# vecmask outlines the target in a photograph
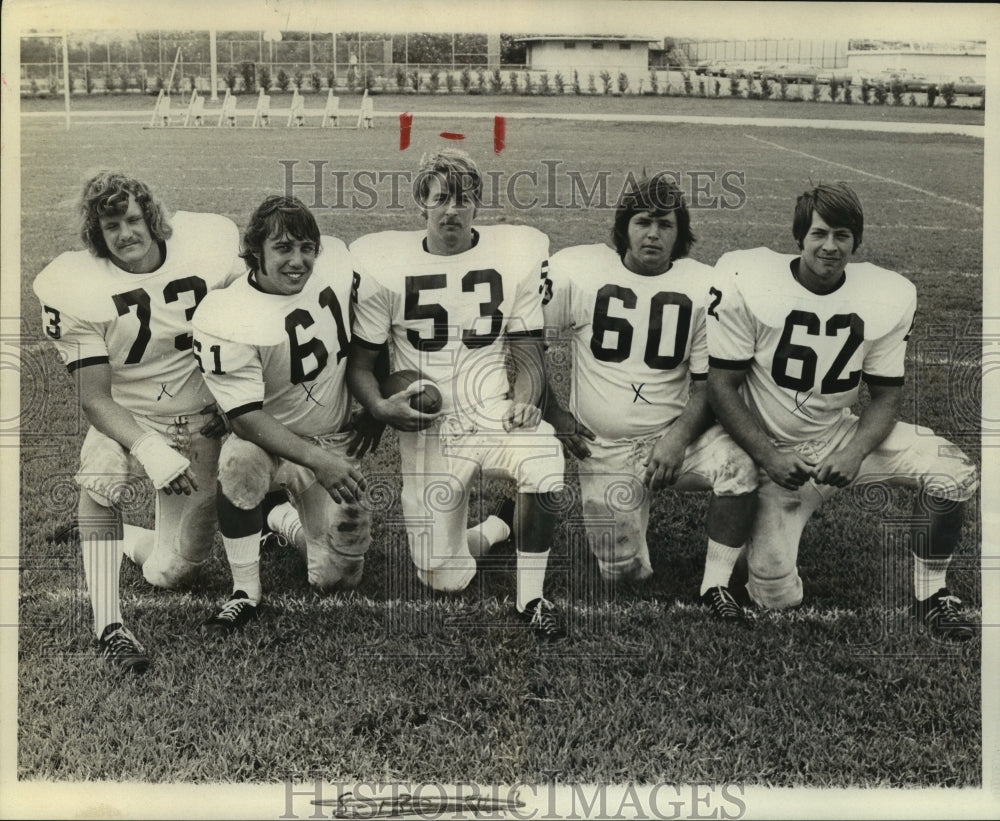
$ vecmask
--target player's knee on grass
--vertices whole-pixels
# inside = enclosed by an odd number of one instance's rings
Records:
[[[455,593],[464,590],[472,580],[476,572],[476,564],[474,559],[469,555],[467,562],[464,557],[456,557],[434,567],[426,569],[417,568],[417,575],[421,582],[428,587],[438,592]]]
[[[362,579],[365,560],[364,556],[351,557],[341,555],[328,549],[310,560],[308,564],[308,582],[320,592],[327,593],[337,590],[352,589],[358,586]]]
[[[476,561],[469,551],[463,531],[460,543],[446,553],[435,552],[430,530],[425,530],[414,532],[408,529],[407,536],[410,548],[411,557],[417,570],[418,577],[423,584],[437,591],[444,592],[457,592],[465,589],[475,575],[477,568]]]
[[[195,562],[172,551],[163,550],[153,552],[143,564],[142,568],[143,576],[148,583],[156,587],[166,589],[175,589],[186,586],[192,583],[208,560],[209,556]]]
[[[360,583],[363,572],[365,555],[371,543],[370,519],[366,510],[358,505],[342,505],[337,509],[338,517],[324,537],[322,545],[307,544],[308,582],[322,592],[328,592],[337,589],[352,589]]]
[[[274,458],[258,446],[231,434],[222,446],[220,454],[218,472],[220,489],[227,499],[235,506],[243,510],[252,510],[259,505],[270,488],[275,469]]]
[[[803,592],[802,581],[797,571],[794,567],[790,573],[780,578],[768,578],[760,577],[750,570],[746,588],[752,599],[757,605],[769,609],[783,609],[799,606],[803,599]]]
[[[602,503],[585,499],[583,508],[588,546],[596,559],[602,576],[607,582],[638,581],[652,576],[640,510],[616,512],[612,520],[607,509]]]

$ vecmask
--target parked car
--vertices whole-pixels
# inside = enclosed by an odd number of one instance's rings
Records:
[[[707,60],[701,60],[694,64],[693,68],[695,75],[705,75],[709,73],[709,69],[713,61]]]
[[[783,63],[775,65],[770,65],[765,71],[762,76],[770,80],[779,82],[783,79],[786,83],[814,83],[816,79],[818,70],[812,65]]]
[[[709,69],[709,74],[713,76],[726,77],[733,73],[739,77],[738,68],[739,64],[733,61],[717,61],[712,63]]]
[[[824,68],[817,71],[815,82],[818,84],[828,84],[835,79],[840,84],[845,84],[849,82],[853,85],[856,81],[860,85],[861,76],[858,71],[845,67],[843,68]]]
[[[745,72],[743,76],[752,79],[760,79],[765,71],[771,66],[767,63],[750,63],[746,65]]]
[[[887,87],[891,87],[894,82],[898,82],[902,84],[904,92],[925,92],[931,83],[925,75],[914,73],[905,68],[897,68],[895,69],[885,69],[874,75],[870,80],[874,83],[880,82]]]
[[[964,95],[975,96],[982,96],[985,92],[985,84],[977,81],[972,76],[964,75],[950,81],[946,80],[941,83],[952,82],[954,85],[955,93]]]

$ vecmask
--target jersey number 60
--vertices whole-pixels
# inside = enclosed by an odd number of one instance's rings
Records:
[[[692,317],[692,302],[687,295],[675,292],[661,291],[652,296],[650,300],[648,323],[648,331],[643,360],[648,367],[659,370],[668,370],[676,367],[683,361]],[[616,299],[627,309],[635,309],[638,297],[631,289],[613,284],[606,284],[598,292],[593,312],[591,350],[595,358],[604,362],[622,362],[630,356],[633,336],[633,327],[626,318],[609,316],[608,311],[611,299]],[[677,305],[673,351],[671,355],[667,356],[659,354],[663,331],[663,321],[664,309],[669,305]],[[605,338],[608,331],[617,332],[617,344],[612,348],[605,347]]]

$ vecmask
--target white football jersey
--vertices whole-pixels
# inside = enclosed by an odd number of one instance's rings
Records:
[[[63,252],[36,277],[33,288],[42,305],[45,335],[55,344],[60,358],[70,371],[92,364],[109,363],[112,373],[111,395],[116,402],[135,414],[172,416],[196,413],[212,401],[192,355],[191,318],[196,307],[210,291],[225,286],[244,270],[239,254],[239,234],[235,223],[220,215],[178,212],[170,220],[173,232],[167,241],[165,258],[158,270],[144,274],[128,273],[107,259],[100,259],[85,251]]]
[[[354,332],[359,341],[376,347],[391,341],[395,369],[416,369],[440,386],[444,411],[466,415],[470,409],[491,408],[509,394],[504,334],[543,330],[542,289],[547,265],[548,237],[528,226],[497,225],[477,228],[478,242],[469,250],[457,255],[436,255],[424,250],[425,231],[385,232],[363,236],[350,245],[359,279]],[[480,423],[495,416],[478,412],[471,414]]]
[[[868,263],[848,263],[843,283],[831,293],[818,296],[798,283],[790,266],[797,257],[760,248],[724,254],[718,261],[706,318],[711,368],[750,368],[743,389],[744,398],[769,435],[780,442],[793,443],[818,440],[858,398],[861,379],[876,385],[903,385],[905,349],[916,306],[915,286],[899,274]]]
[[[705,331],[705,307],[714,269],[692,259],[676,259],[668,271],[657,276],[642,276],[627,269],[616,251],[604,244],[571,247],[558,252],[550,259],[551,298],[543,308],[549,340],[561,338],[568,329],[572,337],[573,357],[570,408],[578,420],[606,440],[649,436],[661,431],[684,411],[689,395],[689,378],[702,379],[707,377],[708,353]]]
[[[345,244],[337,238],[322,236],[322,250],[302,291],[293,295],[268,294],[257,288],[248,273],[225,289],[209,294],[193,317],[194,349],[209,387],[221,409],[231,418],[261,408],[296,434],[310,437],[340,431],[350,417],[351,399],[345,382],[348,346],[350,342],[350,305],[353,281],[353,266]]]

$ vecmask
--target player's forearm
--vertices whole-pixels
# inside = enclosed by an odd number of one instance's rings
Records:
[[[750,411],[736,387],[721,380],[715,380],[710,374],[708,389],[709,404],[716,417],[736,443],[759,465],[764,465],[776,451],[769,438]]]
[[[511,354],[514,360],[515,368],[513,391],[514,401],[519,403],[536,405],[541,407],[547,386],[544,362],[543,341],[540,335],[514,334],[509,336]]]
[[[316,446],[302,439],[263,410],[255,410],[230,420],[233,432],[242,439],[252,442],[271,454],[310,468],[314,467],[317,457],[322,451]]]
[[[543,412],[543,419],[553,424],[568,412],[559,401],[555,393],[546,379],[540,400],[540,406]]]
[[[346,375],[347,384],[352,395],[369,413],[378,418],[377,409],[382,398],[378,380],[375,371],[381,361],[380,352],[370,350],[353,343],[349,354]]]
[[[686,446],[693,442],[713,424],[715,417],[709,404],[706,382],[695,384],[687,404],[678,418],[674,421],[669,430]]]
[[[99,431],[130,450],[136,441],[147,432],[137,424],[132,413],[114,401],[110,395],[84,389],[81,392],[81,405],[88,422]]]
[[[845,450],[851,450],[863,458],[869,454],[884,441],[891,431],[898,419],[899,393],[894,391],[875,396],[860,414],[858,424],[853,435],[844,447]]]

